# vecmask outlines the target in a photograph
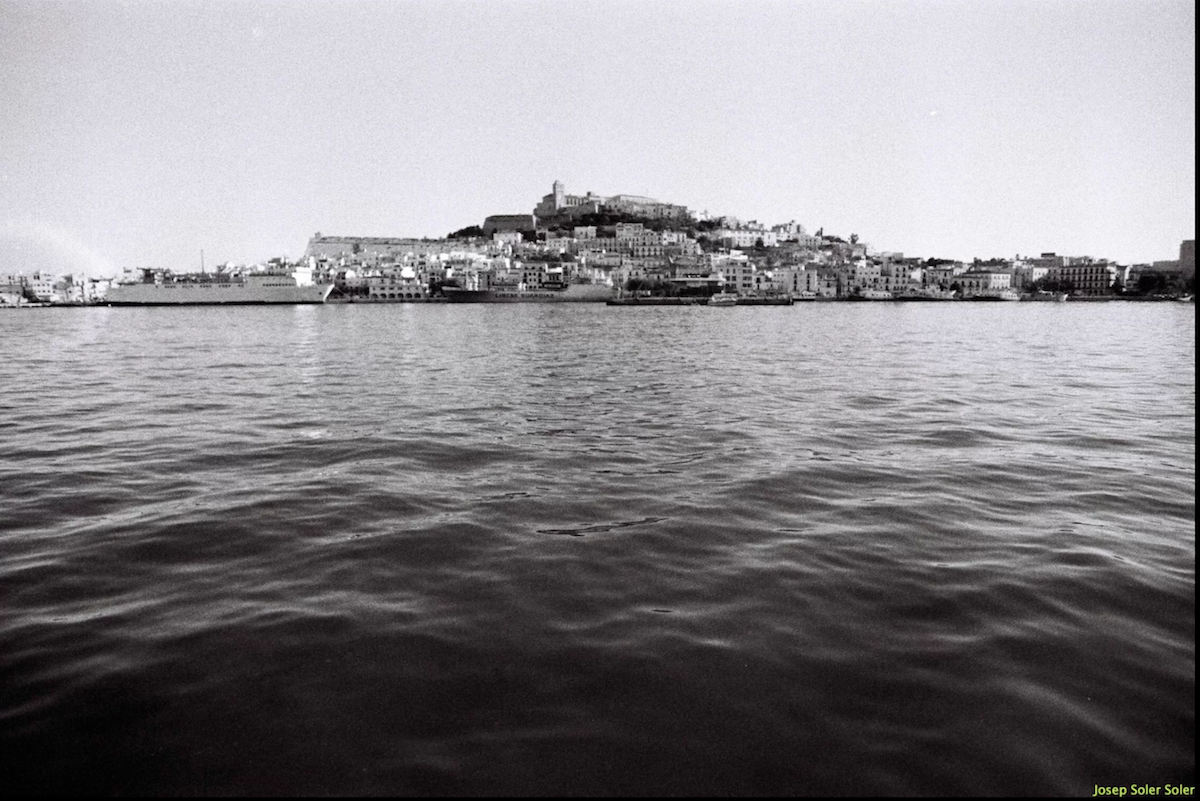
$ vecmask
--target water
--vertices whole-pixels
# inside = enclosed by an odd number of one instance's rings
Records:
[[[8,793],[186,794],[1088,794],[1098,785],[1195,783],[1195,331],[1192,305],[1110,304],[830,304],[728,309],[529,305],[31,310],[0,315],[0,781]]]

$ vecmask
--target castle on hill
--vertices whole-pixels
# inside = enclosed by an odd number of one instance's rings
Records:
[[[552,192],[544,196],[534,208],[532,214],[506,215],[491,215],[484,221],[483,229],[485,234],[490,235],[497,231],[527,231],[556,224],[572,222],[586,215],[604,212],[633,215],[653,219],[665,219],[684,222],[692,218],[687,206],[666,203],[643,196],[621,194],[605,197],[589,192],[584,195],[568,195],[561,181],[556,180],[552,186]]]

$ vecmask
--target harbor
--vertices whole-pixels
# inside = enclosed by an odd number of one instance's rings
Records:
[[[1055,253],[964,261],[875,249],[853,234],[845,238],[793,221],[772,225],[704,212],[642,196],[571,195],[557,180],[529,215],[494,215],[438,239],[313,234],[300,258],[277,257],[258,264],[221,263],[206,271],[200,250],[200,272],[178,272],[163,268],[127,268],[109,279],[81,274],[0,274],[0,305],[200,305],[278,303],[604,303],[611,306],[705,306],[713,296],[733,295],[737,306],[791,305],[811,301],[854,302],[1188,300],[1195,296],[1195,240],[1182,240],[1175,259],[1124,265],[1108,259]]]
[[[284,0],[0,1],[0,788],[18,798],[1094,798],[1117,795],[1195,796],[1195,0],[935,0],[667,2]]]

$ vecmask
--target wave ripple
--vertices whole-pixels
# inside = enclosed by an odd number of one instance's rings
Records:
[[[232,309],[94,309],[4,316],[0,352],[11,379],[0,393],[6,424],[0,459],[0,782],[13,792],[127,794],[1091,794],[1094,785],[1194,783],[1195,573],[1194,307],[1171,304],[824,305],[733,310],[657,308],[622,315],[589,306],[425,306]]]

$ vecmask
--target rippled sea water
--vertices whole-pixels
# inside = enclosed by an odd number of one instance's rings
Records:
[[[886,794],[1092,795],[1095,785],[1195,783],[1195,311],[1189,304],[809,304],[786,308],[609,308],[602,305],[454,305],[24,310],[0,314],[0,784],[7,792],[120,794]]]

